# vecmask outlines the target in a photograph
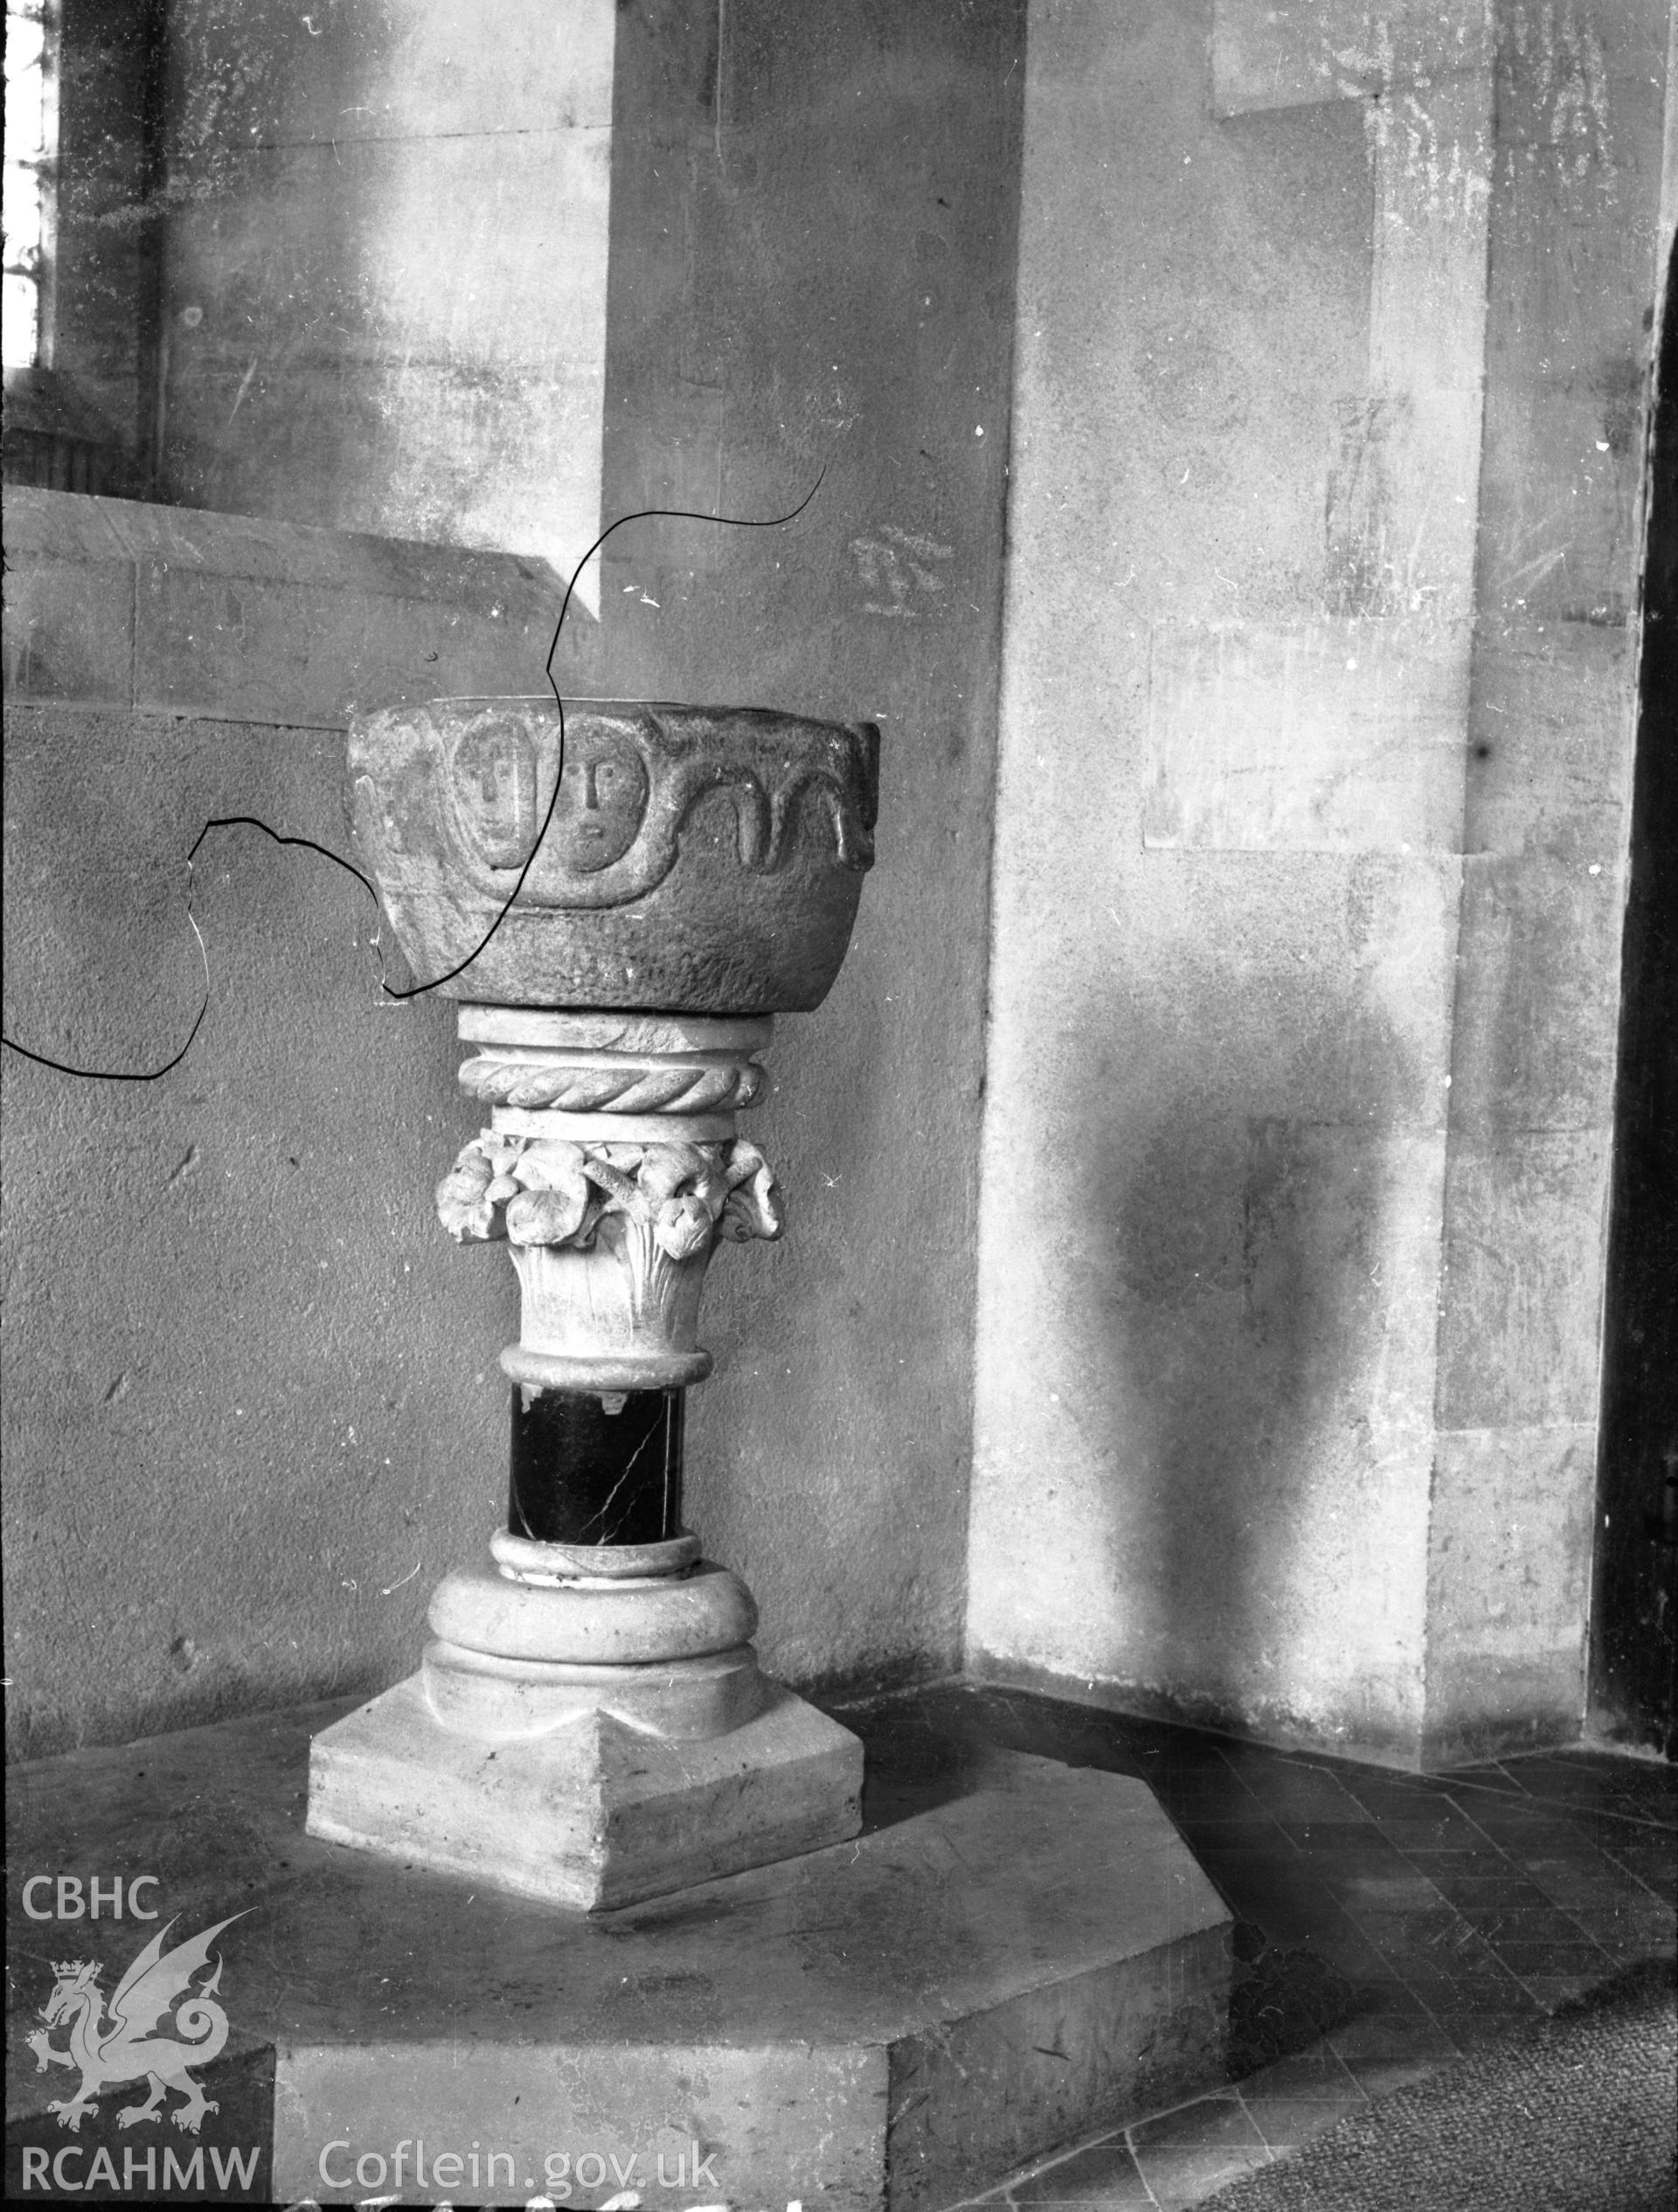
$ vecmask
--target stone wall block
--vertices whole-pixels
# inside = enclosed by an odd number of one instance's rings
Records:
[[[1597,1417],[1603,1234],[1608,1141],[1606,1129],[1544,1131],[1502,1129],[1489,1136],[1453,1138],[1446,1187],[1437,1414],[1442,1428],[1500,1428],[1591,1422]]]
[[[441,689],[497,693],[515,680],[540,686],[553,622],[548,602],[510,611],[510,621],[411,600],[392,600],[312,583],[286,585],[190,571],[154,561],[142,564],[136,606],[135,692],[138,705],[255,721],[342,728],[357,704],[421,699]]]
[[[572,0],[558,11],[535,0],[400,1],[385,10],[331,10],[302,32],[295,14],[191,0],[170,14],[170,209],[163,254],[168,335],[163,482],[171,499],[330,528],[526,551],[569,569],[600,530],[615,10],[608,0]]]
[[[215,787],[198,780],[197,748],[173,723],[149,717],[139,727],[122,707],[102,712],[22,705],[14,696],[7,706],[4,752],[4,933],[7,1036],[32,1051],[79,1065],[136,1071],[157,1066],[188,1034],[204,991],[203,965],[185,916],[185,852],[201,824],[194,805]],[[7,1053],[6,1205],[19,1220],[29,1217],[42,1164],[32,1122],[36,1102],[55,1097],[66,1126],[119,1132],[148,1118],[144,1109],[165,1086],[76,1084],[35,1071]],[[53,1272],[38,1255],[21,1256],[9,1330],[20,1346],[31,1340],[24,1315],[33,1286],[51,1284]],[[194,1196],[195,1173],[176,1188],[184,1199]],[[29,1480],[28,1453],[12,1473],[19,1483]],[[125,1242],[132,1225],[123,1219],[116,1234]],[[212,897],[200,878],[201,910]],[[87,1270],[90,1298],[99,1277]],[[210,865],[227,860],[211,848]]]
[[[1643,364],[1624,347],[1604,343],[1576,378],[1502,383],[1487,398],[1484,428],[1489,462],[1482,506],[1482,560],[1487,606],[1550,621],[1626,628],[1635,613],[1637,524],[1642,434]]]
[[[4,684],[8,697],[122,706],[130,700],[133,673],[135,573],[131,565],[120,559],[88,564],[16,551],[10,547],[4,587]]]
[[[1444,75],[1488,69],[1494,55],[1492,11],[1487,5],[1442,6],[1435,0],[1215,0],[1212,41],[1212,112],[1222,116],[1396,92]]]
[[[610,125],[612,100],[611,42],[598,37],[586,0],[558,16],[550,0],[393,0],[376,11],[332,9],[311,17],[312,36],[296,37],[295,16],[274,7],[230,9],[217,0],[178,0],[170,13],[177,68],[185,98],[178,103],[175,158],[199,175],[213,170],[230,147],[259,140],[325,144],[359,138],[432,137],[551,129],[563,125]],[[495,70],[473,66],[480,47],[493,41]]]
[[[1443,1160],[1439,1141],[1291,1119],[1265,1118],[1250,1125],[1244,1210],[1244,1328],[1275,1356],[1279,1400],[1328,1419],[1336,1406],[1350,1406],[1378,1425],[1408,1419],[1412,1393],[1432,1357],[1429,1253],[1438,1219],[1436,1208],[1414,1209],[1412,1169]]]
[[[1634,634],[1622,626],[1517,620],[1483,621],[1477,639],[1470,710],[1463,846],[1465,854],[1503,855],[1536,854],[1600,870],[1604,881],[1617,874],[1625,838],[1632,766],[1631,683],[1635,648]]]
[[[1467,628],[1458,623],[1328,618],[1286,626],[1232,622],[1157,628],[1153,634],[1148,683],[1148,751],[1152,773],[1142,823],[1145,845],[1216,850],[1454,851],[1461,820],[1462,736],[1468,697]]]
[[[599,531],[609,135],[550,128],[537,133],[294,146],[243,154],[203,198],[184,201],[170,230],[170,286],[177,310],[170,334],[167,466],[171,496],[191,505],[271,516],[299,524],[537,554],[568,570]],[[299,290],[311,310],[299,328]],[[562,220],[572,243],[558,250]]]
[[[1481,489],[1482,600],[1530,617],[1623,622],[1635,612],[1638,524],[1651,340],[1645,316],[1656,290],[1665,68],[1669,10],[1660,0],[1567,0],[1557,8],[1509,10],[1500,47],[1497,128],[1499,163],[1493,216],[1487,325],[1487,467]]]
[[[1429,1546],[1425,1759],[1446,1762],[1520,1742],[1565,1741],[1576,1732],[1582,1699],[1591,1537],[1591,1484],[1598,1439],[1594,1424],[1558,1426],[1440,1431],[1436,1439]]]
[[[304,528],[260,519],[16,488],[8,496],[6,687],[11,699],[61,700],[310,727],[343,727],[354,704],[419,702],[438,695],[503,694],[512,683],[539,691],[563,592],[562,581],[543,560]],[[554,670],[569,695],[598,690],[600,635],[594,620],[573,600]]]
[[[1665,61],[1668,12],[1663,0],[1553,0],[1550,6],[1501,6],[1498,10],[1495,63],[1498,79],[1498,131],[1500,145],[1537,151],[1592,186],[1622,173],[1632,143],[1646,135],[1630,106],[1640,101],[1659,114],[1660,77]]]
[[[1465,865],[1451,1098],[1453,1127],[1481,1137],[1501,1131],[1598,1130],[1612,1119],[1619,1020],[1618,996],[1603,987],[1618,967],[1622,910],[1619,874],[1599,863],[1526,856],[1473,858]]]
[[[1439,626],[1442,617],[1461,618],[1467,606],[1467,583],[1474,555],[1474,516],[1458,506],[1451,484],[1473,479],[1478,466],[1482,410],[1480,392],[1432,385],[1416,390],[1379,385],[1372,392],[1344,399],[1337,406],[1337,437],[1328,464],[1326,514],[1327,581],[1330,612],[1351,614],[1422,617]]]

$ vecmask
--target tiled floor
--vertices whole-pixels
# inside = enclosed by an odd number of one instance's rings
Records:
[[[1231,2086],[1004,2179],[981,2202],[1021,2207],[1177,2208],[1197,2203],[1230,2181],[1306,2141],[1365,2100],[1424,2077],[1481,2037],[1543,2013],[1634,1960],[1674,1949],[1678,1935],[1678,1769],[1587,1751],[1536,1754],[1427,1779],[1267,1749],[1014,1692],[948,1685],[845,1717],[868,1737],[923,1743],[929,1775],[967,1744],[986,1743],[1142,1777],[1170,1813],[1236,1916],[1244,1975],[1233,2001]]]

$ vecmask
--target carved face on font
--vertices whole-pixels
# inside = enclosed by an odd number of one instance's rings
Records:
[[[649,795],[648,773],[641,754],[628,737],[611,732],[568,729],[559,792],[543,849],[569,874],[593,874],[613,864],[628,852],[639,832]]]

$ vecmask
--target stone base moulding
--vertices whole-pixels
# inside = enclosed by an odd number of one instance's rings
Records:
[[[664,1662],[611,1665],[510,1659],[438,1640],[427,1646],[419,1681],[431,1713],[445,1729],[494,1743],[537,1737],[565,1725],[583,1711],[597,1711],[655,1737],[694,1742],[738,1729],[765,1709],[777,1688],[759,1669],[755,1652],[749,1644],[707,1655]]]
[[[764,1682],[752,1667],[750,1678],[763,1685],[761,1709],[725,1732],[680,1737],[655,1735],[602,1708],[614,1689],[583,1684],[581,1704],[557,1724],[523,1738],[465,1733],[440,1720],[424,1677],[411,1677],[317,1737],[311,1747],[309,1830],[318,1836],[586,1912],[600,1911],[852,1838],[859,1830],[863,1750],[856,1737],[782,1688]]]

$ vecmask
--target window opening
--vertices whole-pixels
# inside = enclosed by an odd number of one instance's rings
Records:
[[[59,73],[57,10],[52,0],[6,0],[5,87],[5,135],[3,177],[3,363],[6,369],[50,366],[52,354],[52,253],[56,196]]]

